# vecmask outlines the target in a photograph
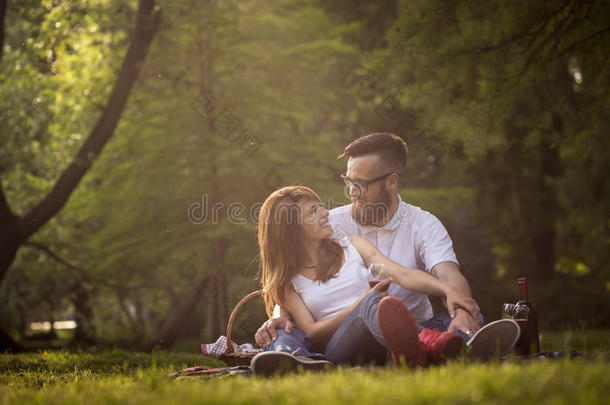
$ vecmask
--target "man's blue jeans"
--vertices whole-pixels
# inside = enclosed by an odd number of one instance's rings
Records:
[[[304,333],[297,329],[293,329],[290,335],[283,330],[277,330],[278,338],[266,350],[273,350],[289,352],[298,355],[316,358],[325,358],[336,364],[366,364],[370,363],[385,364],[389,358],[389,350],[379,330],[377,318],[377,307],[382,297],[377,291],[370,291],[348,315],[330,339],[323,353],[317,353]],[[437,315],[430,319],[418,324],[420,332],[423,328],[436,328],[442,331],[446,331],[451,321],[449,314],[445,312]],[[458,331],[457,333],[465,340],[469,340],[466,335]],[[483,322],[481,315],[478,320],[482,326]]]

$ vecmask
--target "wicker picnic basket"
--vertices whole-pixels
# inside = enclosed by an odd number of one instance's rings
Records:
[[[247,302],[253,298],[263,294],[263,290],[258,290],[247,295],[243,298],[240,301],[235,307],[230,316],[227,327],[226,340],[227,338],[227,347],[224,353],[218,358],[224,362],[230,367],[242,365],[250,365],[252,359],[256,353],[248,353],[234,352],[234,350],[231,341],[231,334],[234,320],[241,307]]]

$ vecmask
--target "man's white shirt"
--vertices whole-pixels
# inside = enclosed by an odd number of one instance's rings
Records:
[[[329,221],[334,231],[334,238],[340,239],[345,236],[359,235],[370,241],[386,256],[403,266],[428,272],[438,263],[446,261],[454,262],[459,265],[453,249],[452,242],[445,228],[435,216],[428,212],[405,202],[398,195],[399,203],[395,214],[385,226],[381,227],[361,225],[356,222],[351,215],[351,204],[330,210]],[[432,307],[427,295],[406,290],[396,284],[391,284],[388,293],[398,297],[406,304],[416,321],[423,321],[429,319],[433,316]]]

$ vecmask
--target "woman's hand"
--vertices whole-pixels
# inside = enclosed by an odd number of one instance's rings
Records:
[[[382,297],[384,297],[388,295],[387,291],[391,283],[391,279],[386,279],[378,282],[372,287],[365,290],[354,304],[354,308],[370,291],[375,291],[379,292]],[[369,284],[370,286],[370,281]]]
[[[476,320],[480,312],[480,308],[474,299],[466,296],[460,293],[454,289],[448,289],[450,290],[446,293],[447,307],[450,315],[453,319],[455,317],[455,313],[457,308],[462,308],[471,314],[471,316]]]
[[[351,309],[355,308],[370,291],[375,291],[379,292],[382,297],[389,295],[387,291],[391,283],[391,279],[386,279],[377,282],[377,283],[363,292],[350,308]],[[368,283],[371,285],[371,282]]]
[[[388,292],[387,291],[391,283],[391,279],[383,279],[385,280],[375,281],[373,286],[365,291],[362,295],[363,298],[367,293],[374,290],[375,291],[379,292],[381,296],[387,296]],[[369,281],[369,285],[372,285],[371,281]]]

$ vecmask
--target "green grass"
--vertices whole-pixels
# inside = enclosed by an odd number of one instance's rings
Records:
[[[231,403],[250,404],[285,403],[289,404],[312,403],[316,405],[350,403],[434,403],[443,404],[476,403],[512,404],[516,403],[557,404],[603,404],[610,398],[610,331],[588,331],[584,332],[546,333],[542,336],[542,350],[581,350],[584,354],[583,358],[573,360],[535,361],[523,364],[517,362],[474,364],[461,360],[442,367],[432,367],[416,371],[385,368],[340,368],[334,371],[316,374],[306,373],[281,378],[265,379],[250,377],[174,380],[166,378],[169,372],[192,365],[219,364],[200,355],[158,352],[150,354],[121,351],[107,351],[99,353],[74,353],[58,351],[11,355],[0,355],[0,404],[23,404],[34,403],[57,404],[130,404],[134,403],[159,404]]]

